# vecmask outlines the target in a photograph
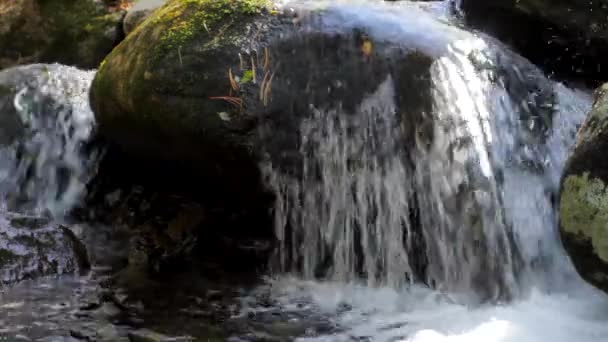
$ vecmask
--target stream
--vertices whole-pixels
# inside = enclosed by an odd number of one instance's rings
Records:
[[[423,114],[433,140],[420,133],[410,147],[400,140],[402,123],[396,109],[394,80],[389,75],[375,91],[362,98],[355,110],[310,106],[310,114],[299,123],[299,143],[303,172],[297,177],[266,161],[259,166],[277,197],[274,220],[278,244],[268,272],[261,276],[227,277],[208,269],[163,283],[143,283],[135,289],[104,286],[126,255],[121,228],[73,221],[65,214],[83,200],[86,182],[95,174],[100,151],[82,152],[79,147],[92,137],[94,121],[88,102],[88,87],[95,72],[57,66],[19,92],[13,103],[28,133],[0,151],[0,238],[0,249],[27,256],[29,245],[17,236],[66,229],[84,243],[92,270],[79,275],[79,261],[58,257],[43,264],[26,264],[20,274],[0,274],[0,341],[248,341],[509,342],[602,342],[608,340],[608,297],[579,278],[560,243],[556,226],[555,197],[566,158],[576,139],[576,131],[592,105],[590,91],[553,81],[493,38],[463,29],[447,2],[317,1],[282,1],[282,6],[305,15],[322,6],[325,10],[309,29],[337,32],[363,26],[374,40],[413,44],[436,58],[430,67],[431,111]],[[43,228],[19,225],[19,217],[53,217]],[[544,108],[551,105],[552,118],[530,112],[529,107]],[[1,285],[23,274],[37,277],[10,285]],[[518,91],[528,82],[539,89],[531,95]],[[60,275],[43,276],[50,266]],[[16,158],[25,150],[30,159]]]

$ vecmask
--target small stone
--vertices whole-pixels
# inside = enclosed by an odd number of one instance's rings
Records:
[[[93,337],[88,334],[85,333],[77,330],[70,330],[70,336],[76,339],[86,341],[92,341],[94,340]]]
[[[194,341],[193,337],[172,337],[168,336],[146,329],[141,329],[136,331],[128,333],[129,340],[132,342],[181,342]]]

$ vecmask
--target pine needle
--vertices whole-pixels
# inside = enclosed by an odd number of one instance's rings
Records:
[[[256,69],[256,65],[255,65],[253,56],[251,56],[251,61],[252,79],[253,83],[256,84],[256,76],[257,74]]]
[[[264,92],[264,98],[263,102],[264,106],[267,106],[271,91],[272,82],[274,77],[275,73],[273,72],[270,77],[267,83],[266,84]]]
[[[222,100],[227,102],[240,108],[241,108],[243,103],[242,99],[238,98],[239,97],[223,96],[218,96],[216,97],[209,97],[209,99],[214,100]]]
[[[234,77],[232,72],[230,68],[228,72],[229,75],[229,79],[231,87],[233,90],[238,91],[239,89],[239,85],[235,78]]]
[[[269,66],[270,60],[269,51],[267,47],[265,47],[264,50],[265,55],[264,56],[264,64],[263,68],[266,72]]]

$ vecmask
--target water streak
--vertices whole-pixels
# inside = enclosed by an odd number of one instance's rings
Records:
[[[403,128],[409,118],[397,115],[409,109],[397,107],[394,81],[389,76],[375,91],[362,98],[355,112],[345,112],[341,107],[325,108],[312,102],[309,115],[299,125],[302,176],[287,175],[267,163],[264,167],[277,193],[276,230],[281,245],[278,255],[282,271],[290,271],[309,279],[316,277],[349,282],[363,279],[370,286],[384,285],[399,287],[417,281],[469,299],[495,300],[520,296],[534,286],[557,287],[556,281],[576,278],[559,245],[554,229],[556,220],[553,201],[562,169],[577,128],[589,107],[589,97],[546,79],[538,69],[491,38],[475,35],[451,26],[433,12],[420,10],[388,11],[384,5],[356,7],[335,5],[324,8],[321,15],[314,16],[314,25],[304,26],[308,30],[345,34],[357,26],[375,40],[401,47],[413,44],[415,49],[435,58],[430,70],[433,111],[410,116],[432,123],[432,135],[417,129],[412,140]]]
[[[96,153],[85,153],[84,146],[91,137],[94,124],[93,114],[89,106],[88,91],[94,75],[94,71],[83,71],[70,67],[58,65],[33,65],[3,71],[9,80],[19,80],[13,87],[16,92],[12,105],[14,110],[7,110],[1,115],[17,115],[20,123],[16,139],[9,144],[0,148],[0,195],[10,210],[23,210],[36,214],[51,214],[57,217],[61,217],[82,200],[86,185],[93,173],[97,157]]]

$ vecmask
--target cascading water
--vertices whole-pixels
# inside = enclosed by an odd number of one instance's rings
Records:
[[[566,139],[566,146],[573,141],[576,122],[581,121],[589,101],[581,97],[569,114],[569,132],[558,132],[567,136],[554,137],[550,126],[563,124],[552,119],[564,114],[555,102],[565,101],[538,70],[497,43],[433,21],[420,50],[435,53],[435,59],[430,68],[432,111],[421,116],[432,128],[430,134],[416,131],[411,139],[414,146],[407,146],[403,125],[419,117],[398,114],[394,82],[389,77],[372,93],[362,99],[355,113],[345,113],[342,108],[316,108],[312,102],[309,117],[302,120],[299,132],[303,174],[295,176],[270,169],[270,178],[279,193],[276,214],[277,235],[283,244],[279,253],[283,271],[295,271],[307,278],[318,276],[341,281],[366,280],[368,285],[402,286],[415,280],[455,293],[475,292],[486,299],[518,295],[521,282],[534,263],[543,258],[538,247],[528,248],[530,244],[547,245],[547,227],[553,226],[554,216],[549,195],[557,189],[558,179],[552,170],[562,168],[566,155],[562,147],[559,155],[549,153],[556,140]],[[375,34],[374,21],[379,12],[336,7],[324,12],[322,20],[315,20],[316,29],[335,29],[341,25],[359,25],[374,38],[399,43],[412,41],[399,35],[400,27],[406,37],[416,31],[415,23],[428,26],[431,16],[418,9],[423,20],[398,19],[408,24]],[[350,14],[366,11],[371,16],[359,21]],[[523,199],[536,201],[536,205],[520,206]],[[383,27],[395,25],[393,21],[383,20]],[[351,24],[338,23],[348,17]],[[531,183],[523,188],[518,184]]]
[[[94,170],[96,159],[95,153],[86,153],[84,149],[92,133],[94,119],[88,104],[88,90],[94,73],[59,65],[32,65],[5,70],[0,73],[0,192],[0,257],[1,261],[0,285],[51,273],[71,273],[87,263],[73,234],[67,229],[57,225],[71,209],[83,199],[86,185]]]
[[[85,153],[84,146],[91,137],[94,123],[94,117],[88,103],[88,91],[94,75],[94,71],[82,71],[75,68],[58,65],[33,65],[3,72],[0,77],[5,78],[1,84],[12,85],[10,91],[16,94],[9,102],[3,104],[3,120],[4,126],[1,139],[8,142],[0,148],[0,196],[5,210],[18,210],[37,215],[51,215],[60,218],[83,199],[86,184],[93,174],[97,157],[95,153]],[[7,135],[15,136],[10,140]]]
[[[329,258],[331,263],[333,278],[344,281],[355,280],[360,262],[369,285],[386,282],[396,286],[403,283],[410,267],[404,244],[408,245],[406,230],[410,225],[408,215],[410,208],[407,200],[411,195],[410,175],[400,159],[399,126],[396,118],[395,107],[391,100],[394,95],[393,84],[389,77],[376,92],[362,102],[358,110],[362,115],[346,115],[338,110],[324,111],[312,108],[312,115],[301,124],[301,152],[305,155],[301,182],[291,179],[276,180],[285,195],[279,199],[277,215],[277,231],[280,241],[302,241],[302,245],[295,244],[282,248],[292,248],[293,263],[302,262],[302,274],[312,278]],[[296,228],[291,232],[295,235],[289,239],[285,236],[286,219]],[[283,266],[296,268],[296,265],[286,265],[283,259]]]
[[[346,112],[340,107],[320,108],[311,102],[310,111],[300,124],[299,140],[302,174],[286,173],[270,164],[264,165],[270,182],[277,192],[276,229],[280,244],[277,257],[283,271],[292,272],[296,279],[281,277],[272,282],[271,293],[283,309],[297,311],[305,301],[309,307],[339,317],[335,320],[346,332],[301,340],[338,341],[366,340],[373,341],[602,341],[608,334],[596,317],[605,317],[604,301],[582,284],[562,250],[555,230],[556,216],[553,200],[559,186],[559,177],[578,128],[591,104],[588,94],[551,81],[505,47],[490,38],[465,32],[443,22],[445,11],[422,9],[414,3],[362,5],[352,3],[348,6],[324,4],[321,18],[315,18],[313,31],[348,32],[354,27],[366,32],[372,40],[411,44],[434,57],[431,69],[432,111],[421,115],[432,123],[432,134],[416,132],[413,146],[404,145],[404,118],[399,116],[391,77],[362,99],[354,112]],[[550,313],[568,328],[544,333],[531,321]],[[516,300],[514,305],[479,308],[472,312],[459,304],[479,303],[479,298],[485,303],[503,299]],[[591,298],[598,304],[585,313],[585,306],[561,293]],[[287,3],[305,13],[311,4]],[[423,289],[416,283],[424,283],[440,292]],[[569,311],[570,317],[554,311]],[[324,284],[309,280],[323,278]]]

